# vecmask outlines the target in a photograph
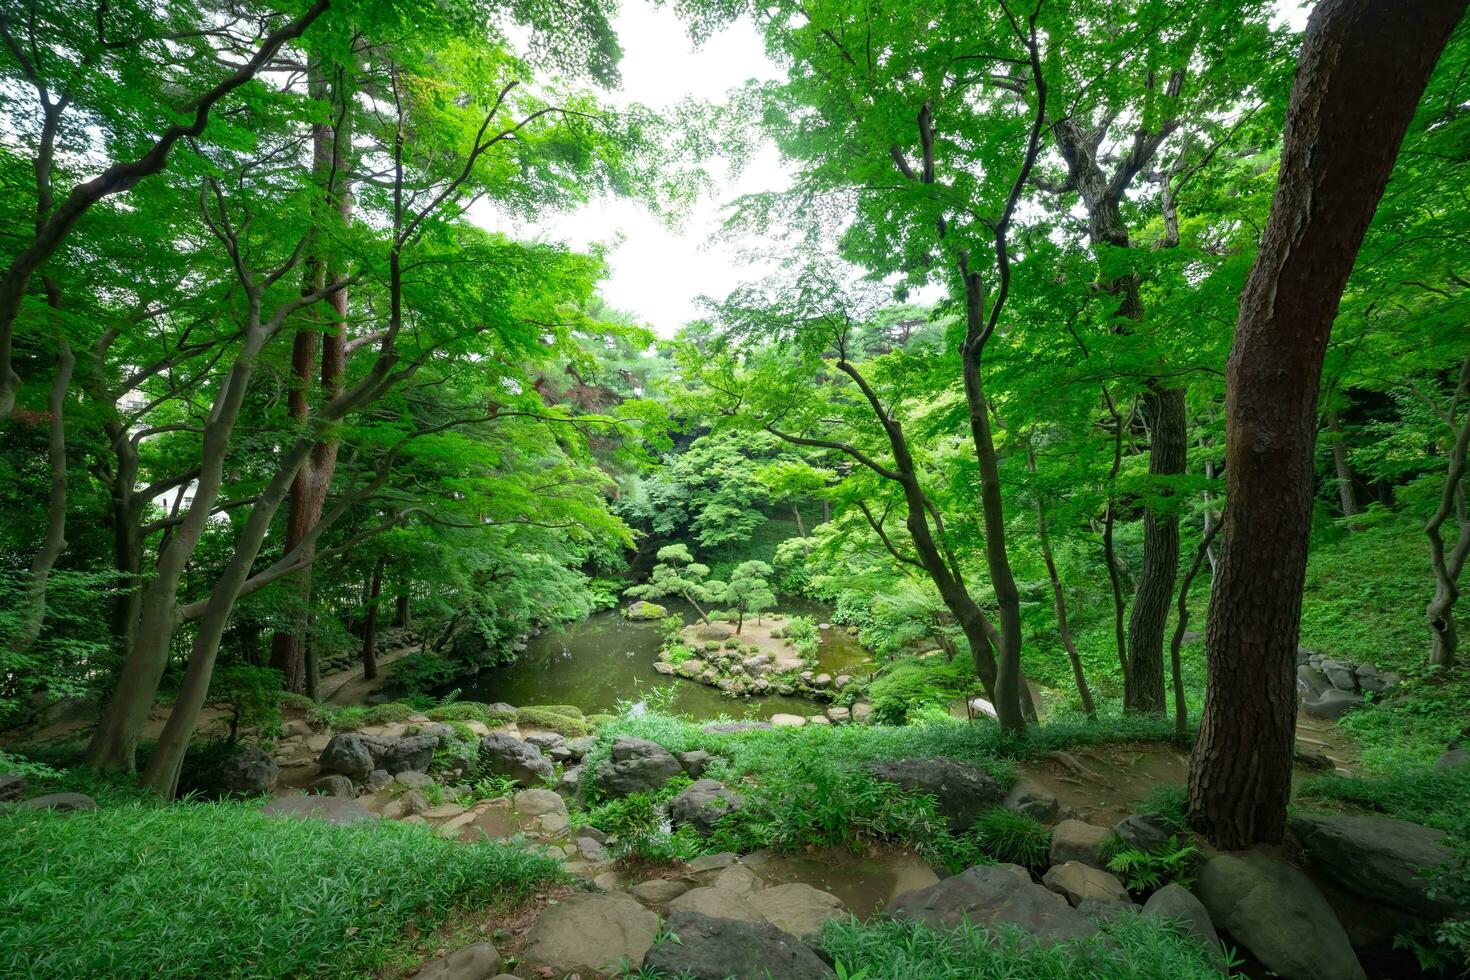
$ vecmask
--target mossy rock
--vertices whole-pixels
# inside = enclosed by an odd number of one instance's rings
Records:
[[[616,715],[605,713],[595,713],[586,716],[585,721],[592,726],[598,726],[616,720]]]
[[[584,712],[578,707],[571,705],[552,705],[533,705],[521,707],[519,711],[523,713],[528,710],[548,712],[578,719],[584,718]]]
[[[638,601],[623,609],[622,614],[627,619],[637,621],[649,621],[663,619],[669,615],[666,608],[656,603],[645,601]]]
[[[523,707],[518,710],[518,724],[552,731],[567,737],[579,737],[592,734],[592,726],[580,717],[559,714],[542,708],[532,707]]]

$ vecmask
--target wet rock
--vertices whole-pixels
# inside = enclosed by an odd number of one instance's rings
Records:
[[[24,797],[28,790],[28,782],[23,775],[16,773],[5,773],[0,775],[0,803],[6,803],[18,801]]]
[[[357,782],[365,781],[376,767],[371,749],[373,743],[364,736],[352,733],[342,733],[332,737],[322,751],[318,761],[321,771],[326,774],[341,774]]]
[[[1103,852],[1112,835],[1109,829],[1074,819],[1067,819],[1058,824],[1053,832],[1049,862],[1054,865],[1075,861],[1100,869],[1105,866]]]
[[[1349,710],[1361,706],[1365,699],[1361,694],[1333,688],[1323,692],[1317,697],[1303,701],[1302,708],[1309,716],[1335,721]]]
[[[346,825],[378,819],[377,815],[355,801],[334,796],[306,795],[288,795],[271,800],[261,810],[267,816],[292,819],[318,819],[332,825]]]
[[[628,889],[628,894],[644,904],[654,907],[662,907],[690,890],[690,885],[686,882],[659,878],[655,878],[634,885]]]
[[[380,767],[390,773],[396,774],[408,771],[426,772],[432,764],[434,753],[439,744],[439,739],[432,735],[420,734],[401,738],[388,744],[379,757]]]
[[[968,830],[980,814],[1000,801],[1002,795],[998,784],[984,770],[946,757],[931,757],[867,763],[864,767],[877,779],[895,784],[909,792],[928,793],[936,799],[938,812],[947,819],[950,829],[958,833]]]
[[[1205,907],[1189,890],[1176,883],[1171,883],[1155,891],[1143,905],[1143,915],[1177,921],[1188,934],[1192,936],[1219,958],[1223,951],[1217,932]]]
[[[1174,831],[1162,815],[1156,812],[1133,814],[1114,824],[1113,832],[1126,846],[1143,851],[1151,851],[1167,845]]]
[[[820,980],[835,976],[835,972],[808,947],[789,934],[763,921],[739,921],[723,920],[688,911],[670,915],[664,930],[678,937],[678,941],[663,942],[649,950],[644,962],[646,966],[662,975],[692,978],[696,980],[725,980],[729,977],[761,977],[767,980]]]
[[[1436,920],[1458,911],[1455,903],[1446,897],[1430,898],[1422,871],[1446,863],[1454,856],[1445,843],[1445,832],[1381,815],[1312,815],[1294,816],[1289,825],[1303,846],[1303,860],[1310,873],[1365,898]]]
[[[678,753],[677,758],[685,773],[694,779],[699,780],[715,757],[705,750],[692,750]]]
[[[311,794],[339,797],[347,799],[353,799],[357,796],[353,783],[345,776],[338,774],[332,774],[321,778],[308,785],[307,792]]]
[[[761,889],[753,898],[753,903],[766,921],[785,932],[802,939],[817,936],[828,921],[845,919],[848,914],[845,904],[834,895],[803,883],[789,883]]]
[[[1257,852],[1218,855],[1202,866],[1194,890],[1215,924],[1267,968],[1287,980],[1364,980],[1365,976],[1342,927],[1324,897],[1302,872]]]
[[[675,666],[670,662],[662,660],[657,660],[652,666],[655,671],[663,675],[671,675],[675,674],[676,670]]]
[[[415,975],[416,980],[491,980],[500,974],[503,959],[491,943],[481,942],[424,964]]]
[[[605,794],[612,797],[620,797],[635,793],[656,790],[669,780],[683,771],[677,759],[666,749],[652,741],[633,738],[619,738],[613,744],[610,757],[600,765],[596,774],[598,785]]]
[[[65,792],[44,795],[30,799],[16,805],[16,809],[25,810],[52,810],[60,812],[92,812],[98,809],[96,802],[89,796],[80,793]]]
[[[557,814],[565,817],[568,811],[564,800],[557,793],[544,789],[529,789],[517,793],[514,798],[514,809],[518,812],[533,816],[540,816],[546,814]]]
[[[899,896],[887,909],[896,918],[923,923],[936,928],[955,928],[967,921],[981,927],[1015,926],[1033,934],[1044,942],[1087,938],[1097,934],[1097,927],[1059,895],[1033,882],[1025,871],[1011,866],[976,866],[926,888]]]
[[[538,749],[512,736],[502,733],[493,733],[482,738],[480,743],[479,762],[487,772],[512,778],[521,785],[529,787],[541,785],[542,778],[553,775],[553,765]]]
[[[1046,888],[1063,896],[1074,907],[1079,907],[1084,900],[1098,900],[1106,902],[1131,902],[1127,890],[1118,879],[1109,873],[1075,861],[1070,861],[1052,867],[1043,875],[1042,883]]]
[[[1056,818],[1059,806],[1056,796],[1049,790],[1039,784],[1025,782],[1014,785],[1004,799],[1003,804],[1006,808],[1033,818],[1040,822],[1047,823]]]
[[[611,965],[625,959],[635,969],[642,965],[658,931],[659,917],[625,893],[576,895],[543,911],[529,930],[528,943],[519,959],[529,968],[547,967],[555,977],[576,972],[599,975]]]
[[[690,825],[699,833],[710,833],[719,820],[740,807],[742,798],[719,781],[711,779],[699,779],[673,798],[669,805],[670,818],[674,826]]]

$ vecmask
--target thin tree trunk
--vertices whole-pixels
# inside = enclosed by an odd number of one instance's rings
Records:
[[[1470,354],[1462,363],[1458,385],[1446,418],[1454,436],[1438,506],[1426,525],[1425,531],[1430,543],[1431,566],[1435,580],[1435,594],[1426,609],[1426,618],[1432,637],[1429,664],[1445,667],[1454,666],[1457,657],[1458,633],[1454,607],[1459,596],[1458,580],[1470,552],[1470,515],[1467,511],[1465,484],[1467,453],[1470,449]],[[1459,534],[1453,547],[1447,555],[1442,526],[1454,513]],[[1456,408],[1465,405],[1464,418],[1456,419]]]
[[[1091,718],[1096,718],[1096,709],[1081,659],[1073,638],[1069,623],[1064,592],[1051,545],[1044,503],[1038,495],[1036,502],[1038,525],[1038,534],[1043,558],[1046,565],[1052,589],[1060,639],[1066,651],[1072,668],[1075,683],[1085,714]],[[1028,467],[1035,473],[1035,455],[1028,453]]]
[[[1181,650],[1189,619],[1188,598],[1192,583],[1202,566],[1220,525],[1216,524],[1207,529],[1196,551],[1192,562],[1179,586],[1176,623],[1170,645],[1170,657],[1174,704],[1175,734],[1181,738],[1185,735],[1187,728],[1187,707],[1182,673]]]
[[[399,585],[402,590],[395,596],[395,607],[394,624],[395,628],[408,629],[412,626],[411,617],[410,597],[407,584],[403,583]]]
[[[1204,530],[1206,536],[1213,539],[1215,529],[1218,525],[1219,521],[1214,508],[1214,496],[1212,492],[1205,489],[1202,493],[1203,504]],[[1207,550],[1207,558],[1213,575],[1217,569],[1217,557],[1212,543]],[[1207,479],[1214,480],[1217,474],[1212,460],[1206,459],[1204,463],[1204,471]]]
[[[1336,409],[1326,412],[1326,420],[1331,446],[1341,507],[1345,516],[1350,517],[1357,516],[1361,511],[1354,488],[1353,476],[1348,458],[1344,436]]]
[[[1126,635],[1127,606],[1121,569],[1114,542],[1115,504],[1113,497],[1116,480],[1121,468],[1123,433],[1134,412],[1131,406],[1127,419],[1119,412],[1110,395],[1104,390],[1105,403],[1114,422],[1114,436],[1113,459],[1109,476],[1109,495],[1105,510],[1101,538],[1105,563],[1108,574],[1113,607],[1114,642],[1120,666],[1120,673],[1126,688],[1129,669]]]
[[[387,559],[386,554],[380,554],[374,565],[366,598],[366,613],[364,625],[362,652],[363,676],[367,680],[375,679],[378,675],[376,652],[379,612],[379,601],[381,594],[383,576]]]
[[[1466,6],[1465,0],[1322,0],[1310,16],[1287,115],[1276,193],[1259,254],[1242,295],[1239,320],[1227,367],[1225,536],[1206,629],[1210,683],[1189,775],[1190,822],[1218,848],[1234,849],[1283,839],[1296,722],[1295,664],[1314,487],[1313,456],[1322,362],[1341,294],[1433,66]]]

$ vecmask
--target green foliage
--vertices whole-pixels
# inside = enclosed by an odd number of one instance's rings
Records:
[[[899,659],[886,664],[868,687],[876,719],[888,724],[904,724],[915,711],[927,706],[945,706],[954,701],[977,692],[979,686],[973,667],[968,661],[957,657],[951,660],[939,655]]]
[[[516,713],[493,708],[480,702],[464,701],[457,701],[429,709],[425,714],[430,720],[444,722],[473,720],[489,725],[516,720]]]
[[[681,597],[698,608],[701,601],[711,601],[719,597],[724,588],[723,583],[708,581],[709,569],[705,565],[695,562],[686,545],[675,544],[662,547],[657,554],[657,561],[647,582],[627,588],[624,594],[637,598],[652,600],[672,595]]]
[[[593,730],[591,725],[581,718],[561,713],[546,707],[522,707],[517,710],[517,722],[522,725],[549,730],[567,737],[578,737],[591,734]]]
[[[997,862],[1015,864],[1040,872],[1048,866],[1051,841],[1050,830],[1031,817],[1000,807],[996,807],[982,813],[968,832],[980,851]]]
[[[1470,703],[1470,671],[1463,666],[1449,669],[1418,664],[1404,669],[1400,687],[1391,698],[1381,700],[1375,697],[1367,707],[1348,713],[1338,724],[1361,745],[1360,761],[1364,769],[1373,774],[1397,774],[1431,765],[1451,739],[1458,735],[1467,723],[1465,706]]]
[[[1148,851],[1131,848],[1118,849],[1108,859],[1108,869],[1118,876],[1129,890],[1135,892],[1151,892],[1169,883],[1175,883],[1188,887],[1193,881],[1194,870],[1200,858],[1199,849],[1191,842],[1181,843],[1178,837],[1172,835],[1166,844]]]
[[[692,780],[681,773],[654,792],[638,793],[597,803],[578,813],[577,819],[617,838],[613,851],[619,857],[643,859],[658,862],[678,860],[694,857],[708,849],[698,835],[688,828],[669,831],[664,829],[665,811],[670,800],[689,786]]]
[[[782,628],[784,638],[789,641],[799,656],[806,658],[814,657],[819,648],[820,634],[815,621],[807,616],[792,616]]]
[[[821,935],[821,947],[853,976],[863,973],[874,980],[1070,980],[1084,976],[1090,980],[1136,980],[1144,977],[1177,980],[1213,980],[1221,975],[1209,955],[1198,943],[1161,921],[1140,916],[1117,916],[1101,924],[1102,936],[1085,941],[1039,944],[1021,929],[982,930],[969,925],[953,930],[935,930],[922,925],[893,920],[863,924],[853,921],[830,923]]]
[[[676,667],[695,656],[694,651],[681,643],[665,648],[665,652],[668,660],[672,665]]]
[[[242,733],[274,736],[280,725],[281,686],[282,680],[278,670],[241,665],[215,671],[211,679],[206,704],[224,709],[228,713],[229,725],[228,741],[232,744],[238,741]]]
[[[445,657],[429,653],[407,654],[397,660],[389,667],[384,689],[395,696],[427,694],[453,681],[461,672],[461,667]]]
[[[1296,796],[1297,805],[1330,804],[1366,810],[1447,830],[1453,830],[1470,810],[1470,766],[1436,770],[1427,768],[1405,770],[1393,774],[1377,776],[1357,776],[1323,775],[1304,780]]]
[[[18,976],[131,976],[188,977],[228,973],[257,976],[356,977],[372,973],[410,943],[410,930],[431,930],[457,908],[510,910],[540,887],[563,877],[556,861],[497,843],[458,844],[440,840],[427,829],[391,823],[339,828],[316,821],[269,819],[249,804],[219,803],[163,807],[117,806],[77,817],[24,811],[0,815],[0,857],[12,884],[0,899],[0,972]],[[310,912],[281,897],[310,895]]]
[[[759,561],[746,561],[735,567],[720,597],[722,601],[734,604],[737,611],[737,635],[743,625],[745,615],[759,616],[760,612],[774,605],[777,599],[769,584],[773,571],[769,564]]]

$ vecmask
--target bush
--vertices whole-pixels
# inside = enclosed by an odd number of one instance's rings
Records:
[[[277,670],[240,665],[216,670],[211,677],[206,704],[224,709],[228,713],[229,723],[228,742],[232,745],[238,742],[242,733],[273,737],[278,733],[281,719],[280,710],[282,699],[282,675]]]
[[[1031,817],[1000,807],[995,807],[981,814],[968,833],[980,851],[997,862],[1015,864],[1037,871],[1042,871],[1048,866],[1051,844],[1051,831]]]
[[[723,648],[727,650],[740,650],[742,645],[740,640],[732,637],[724,641]]]
[[[1171,836],[1165,845],[1149,850],[1126,848],[1116,848],[1107,861],[1108,870],[1114,873],[1132,893],[1150,893],[1172,882],[1187,887],[1192,884],[1201,852],[1192,842],[1181,843],[1177,837]]]
[[[446,843],[427,829],[390,822],[339,828],[316,821],[270,819],[247,803],[153,806],[133,805],[68,816],[30,811],[0,814],[0,859],[11,884],[0,896],[0,975],[45,977],[121,976],[142,977],[257,976],[358,977],[375,973],[418,932],[435,928],[456,908],[487,906],[504,911],[524,901],[539,887],[564,876],[555,860],[498,843]]]
[[[792,644],[798,653],[804,657],[814,656],[819,647],[819,631],[814,620],[809,617],[801,616],[793,616],[786,624],[784,628],[784,635]]]
[[[396,697],[421,694],[429,694],[451,682],[461,673],[461,667],[445,657],[428,653],[407,654],[393,662],[389,668],[384,689]]]
[[[971,664],[956,657],[951,661],[939,655],[921,658],[904,658],[889,663],[868,686],[877,721],[900,726],[908,722],[912,713],[925,706],[935,705],[943,707],[978,691],[978,682]]]

